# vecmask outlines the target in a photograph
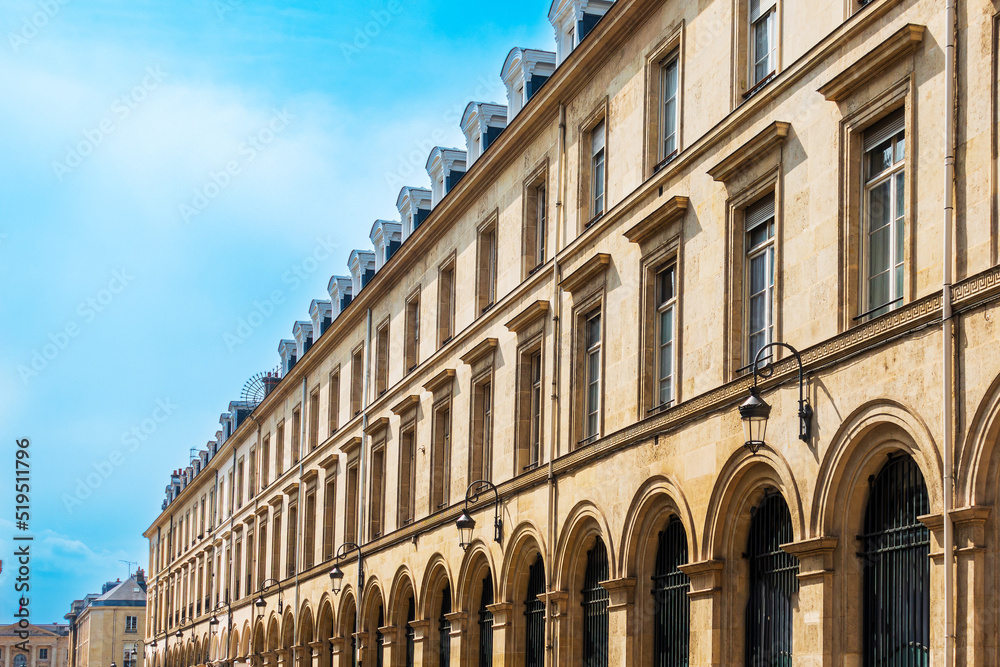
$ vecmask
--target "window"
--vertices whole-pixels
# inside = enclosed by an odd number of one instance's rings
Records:
[[[606,141],[606,122],[602,120],[590,131],[590,180],[591,184],[590,191],[590,217],[591,223],[605,212],[606,176],[605,151]]]
[[[477,307],[479,313],[485,313],[496,301],[497,257],[497,229],[495,219],[480,228],[478,246],[478,265],[477,286],[478,294]]]
[[[410,413],[411,416],[400,429],[400,443],[398,521],[400,527],[411,523],[415,517],[416,463],[415,410]]]
[[[679,146],[678,138],[679,96],[679,51],[675,50],[660,64],[659,135],[660,139],[659,162],[664,164],[677,154]]]
[[[339,427],[339,410],[340,388],[340,373],[339,368],[330,374],[329,385],[329,392],[328,431],[331,435],[336,432]]]
[[[281,535],[281,514],[280,509],[276,509],[272,521],[271,569],[271,578],[280,579],[280,557]]]
[[[242,563],[242,537],[237,537],[235,544],[235,559],[230,563],[234,594],[234,600],[238,600],[241,596],[241,583],[240,570]],[[185,587],[186,589],[186,580]]]
[[[880,315],[899,305],[903,299],[905,190],[905,169],[904,116],[901,110],[865,132],[863,144],[864,176],[864,274],[866,314],[872,316]]]
[[[777,61],[776,46],[776,0],[749,0],[750,46],[750,84],[751,88],[764,81],[776,70]]]
[[[136,659],[138,648],[137,643],[131,642],[123,644],[123,667],[133,667],[136,663]],[[47,649],[40,649],[39,656],[40,659],[47,659]]]
[[[252,593],[253,589],[253,577],[255,565],[255,553],[254,530],[252,524],[248,529],[246,543],[246,562],[244,571],[245,585],[245,590],[248,595]]]
[[[334,535],[336,519],[336,471],[332,468],[327,470],[325,482],[324,499],[323,532],[323,560],[325,561],[333,558],[335,551],[335,535]]]
[[[257,464],[257,452],[255,447],[251,447],[249,454],[248,492],[248,497],[253,498],[256,490]]]
[[[526,373],[523,379],[527,389],[527,396],[524,406],[527,411],[526,422],[528,428],[524,464],[519,468],[526,469],[536,467],[540,461],[542,434],[542,353],[540,343],[538,348],[528,354],[524,370]]]
[[[257,591],[261,589],[266,578],[267,536],[267,522],[265,513],[259,520],[257,559],[257,580],[256,585]],[[211,562],[209,562],[209,571],[208,576],[211,577]],[[206,601],[206,612],[208,606]]]
[[[420,325],[419,292],[406,301],[405,322],[404,358],[405,370],[407,373],[413,370],[418,364]]]
[[[315,480],[310,483],[305,495],[304,502],[304,513],[303,556],[303,569],[309,569],[314,565],[315,561],[316,510],[317,511]]]
[[[404,663],[405,667],[414,667],[415,661],[415,630],[411,622],[416,621],[415,614],[415,600],[411,593],[408,599],[405,629],[405,658]]]
[[[869,665],[904,664],[925,665],[929,663],[930,629],[930,531],[917,517],[930,512],[927,491],[922,474],[913,459],[906,455],[896,455],[888,461],[870,484],[862,537],[863,606],[864,664]]]
[[[206,511],[206,497],[204,494],[201,499],[200,507],[199,520],[199,539],[203,536],[205,531]]]
[[[676,287],[675,266],[671,264],[656,275],[656,324],[657,332],[656,375],[657,407],[668,406],[674,400],[674,333],[676,317]]]
[[[388,385],[389,343],[389,322],[387,318],[376,330],[375,389],[375,393],[376,397],[382,395],[386,392]]]
[[[525,627],[525,667],[544,667],[545,661],[545,602],[539,598],[546,593],[544,564],[540,553],[529,568],[527,589],[524,605]]]
[[[270,435],[269,433],[263,437],[261,453],[261,487],[262,489],[266,488],[269,483],[270,455]]]
[[[298,536],[297,532],[298,510],[296,503],[291,503],[288,510],[286,557],[286,576],[290,577],[295,575],[297,568],[297,542]]]
[[[346,509],[344,542],[357,542],[358,490],[358,460],[348,463],[347,472],[347,505]]]
[[[774,236],[775,214],[774,196],[770,195],[745,210],[745,246],[746,260],[745,297],[746,365],[752,364],[758,352],[766,345],[773,341],[774,327]]]
[[[438,316],[438,341],[441,346],[450,341],[454,334],[454,302],[455,280],[455,260],[453,256],[439,269]]]
[[[27,667],[27,659],[24,653],[18,653],[14,655],[12,663],[14,667]]]
[[[127,615],[125,619],[125,632],[137,632],[137,616]]]
[[[764,497],[751,516],[746,559],[749,571],[749,598],[746,609],[745,634],[745,665],[765,665],[792,664],[793,595],[798,592],[798,559],[782,550],[779,545],[793,542],[791,518],[787,505],[781,494],[771,493]]]
[[[491,480],[493,400],[492,373],[488,373],[484,379],[474,383],[473,392],[473,416],[469,478],[470,482],[478,480]]]
[[[301,449],[301,431],[302,427],[301,412],[301,404],[293,409],[293,415],[291,439],[291,443],[292,465],[298,463],[302,454]]]
[[[545,263],[547,255],[547,225],[548,221],[547,210],[546,187],[547,165],[544,165],[529,178],[524,191],[524,277],[532,273]]]
[[[451,647],[451,623],[447,616],[451,613],[451,600],[450,589],[446,583],[442,593],[442,598],[438,620],[438,644],[439,654],[438,667],[450,667]]]
[[[285,425],[283,420],[277,424],[276,431],[275,456],[275,473],[276,479],[282,475],[284,466],[284,437]]]
[[[489,607],[494,603],[493,588],[493,583],[491,574],[488,570],[482,582],[478,615],[478,628],[479,640],[478,663],[479,667],[492,667],[493,661],[493,614]]]
[[[39,660],[47,660],[48,658],[48,648],[39,648],[38,655]]]
[[[600,309],[595,309],[584,317],[582,330],[584,354],[583,359],[583,406],[584,404],[582,437],[581,444],[588,443],[599,436],[600,430],[601,387],[601,376],[602,318]]]
[[[608,667],[609,619],[608,612],[609,596],[608,591],[599,584],[607,580],[609,571],[607,551],[602,539],[598,537],[593,546],[587,553],[583,588],[581,592],[583,611],[582,646],[583,664],[589,667]]]
[[[689,579],[678,567],[688,562],[686,534],[682,522],[674,515],[659,534],[651,593],[653,597],[654,614],[653,661],[657,667],[687,667],[689,660],[690,618]]]
[[[318,386],[313,389],[310,395],[309,402],[309,423],[308,444],[310,452],[316,449],[319,443],[319,424],[320,402],[320,392]]]
[[[244,479],[245,461],[243,457],[239,457],[237,468],[236,489],[235,505],[237,508],[242,507],[244,495]],[[190,524],[189,518],[185,516],[185,536],[187,532]]]
[[[371,480],[369,504],[369,537],[373,540],[383,535],[385,503],[385,443],[384,436],[372,446],[371,459]]]
[[[431,458],[431,486],[430,508],[431,514],[448,505],[450,481],[451,427],[450,398],[434,407],[433,418],[433,436]]]
[[[351,398],[351,408],[352,416],[356,416],[361,413],[362,405],[363,379],[363,352],[363,345],[355,349],[352,355]]]

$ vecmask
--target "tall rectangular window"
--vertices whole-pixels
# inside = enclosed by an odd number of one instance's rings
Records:
[[[583,443],[587,443],[599,436],[600,423],[601,383],[602,317],[600,309],[595,309],[586,315],[584,319],[584,404]]]
[[[430,509],[432,513],[444,507],[448,504],[450,481],[451,423],[450,400],[443,402],[434,408],[431,462],[431,488]]]
[[[529,397],[528,404],[529,414],[528,455],[526,467],[536,467],[540,460],[542,425],[542,361],[541,348],[529,355],[528,365],[529,379]]]
[[[475,383],[473,389],[473,417],[470,460],[469,481],[473,481],[482,479],[491,481],[493,400],[491,374],[483,380]]]
[[[314,565],[315,557],[316,515],[316,489],[314,481],[306,491],[304,502],[304,513],[303,558],[303,565],[304,569],[309,569]]]
[[[248,595],[253,591],[253,578],[255,563],[255,554],[256,556],[254,537],[254,530],[252,525],[248,528],[246,546],[246,564],[244,572],[245,586],[245,590]]]
[[[359,485],[359,475],[358,462],[356,459],[349,463],[347,468],[346,509],[344,538],[344,542],[357,542],[358,499]]]
[[[262,588],[263,583],[266,579],[267,533],[267,524],[266,515],[260,518],[259,523],[258,537],[257,576],[256,586],[258,590]]]
[[[454,258],[440,268],[439,275],[438,300],[438,338],[439,346],[449,342],[454,334],[454,302],[455,280],[455,262]]]
[[[656,307],[657,347],[656,354],[657,406],[668,406],[674,399],[674,344],[676,313],[676,288],[675,265],[671,264],[656,274]]]
[[[256,492],[257,476],[257,451],[255,447],[251,447],[249,454],[248,494],[249,498],[253,498]]]
[[[591,161],[590,165],[591,195],[591,221],[605,213],[606,173],[606,160],[605,156],[606,138],[606,122],[602,119],[590,132]]]
[[[309,412],[308,439],[309,449],[310,453],[318,447],[319,441],[320,390],[318,386],[313,389],[310,395],[308,408]]]
[[[335,470],[331,468],[327,472],[325,480],[324,499],[323,532],[323,560],[325,561],[333,558],[335,551],[335,538],[334,533],[335,529],[336,509],[336,474]]]
[[[238,600],[241,596],[241,582],[240,569],[242,562],[242,538],[238,537],[235,543],[235,558],[231,563],[233,582],[234,600]]]
[[[411,419],[400,429],[400,448],[398,502],[398,522],[400,527],[410,523],[414,520],[416,476],[416,460],[415,419]]]
[[[205,531],[206,515],[206,497],[204,494],[201,499],[199,518],[199,539],[203,536]]]
[[[380,396],[386,392],[388,385],[389,345],[389,322],[388,318],[383,324],[378,327],[376,332],[375,387],[375,395]]]
[[[281,579],[280,573],[281,535],[282,518],[280,509],[276,509],[272,521],[271,569],[271,578],[277,579]]]
[[[244,498],[244,481],[245,461],[243,457],[240,457],[238,461],[237,470],[237,475],[235,505],[238,508],[242,506]],[[185,531],[189,524],[189,520],[185,520]]]
[[[418,364],[419,341],[420,335],[420,321],[419,294],[416,294],[406,302],[405,324],[404,357],[405,370],[407,373],[413,370]]]
[[[865,132],[863,145],[864,153],[864,207],[863,216],[865,249],[864,258],[866,311],[872,316],[879,316],[903,302],[905,191],[905,139],[904,116],[901,109]]]
[[[276,479],[282,475],[284,470],[284,446],[285,424],[283,420],[277,424],[276,431],[275,456],[275,475]]]
[[[752,364],[758,351],[773,340],[774,314],[774,252],[775,203],[773,194],[748,207],[745,212],[745,234],[746,270],[745,287],[746,309],[745,320],[747,364]]]
[[[547,171],[544,166],[531,176],[525,186],[524,195],[524,251],[523,256],[525,277],[532,273],[545,263],[547,255],[547,227],[548,223],[546,191],[546,181]]]
[[[269,483],[270,459],[270,434],[268,433],[263,438],[260,458],[261,480],[261,487],[262,489],[266,488]]]
[[[371,454],[371,479],[369,505],[369,539],[376,539],[383,534],[385,503],[385,442],[382,440],[373,446]]]
[[[776,0],[750,0],[749,14],[750,32],[750,65],[751,87],[767,79],[776,69]]]
[[[352,416],[356,416],[361,413],[362,405],[363,379],[364,367],[363,354],[364,356],[363,346],[359,346],[352,354],[351,385],[351,410]]]
[[[660,153],[659,158],[661,162],[666,161],[673,157],[678,151],[678,115],[679,106],[678,102],[679,66],[679,51],[673,51],[660,65],[660,98],[659,109]]]
[[[301,449],[301,431],[302,427],[301,410],[301,404],[293,409],[293,416],[291,438],[291,443],[292,465],[298,463],[302,454]]]
[[[297,572],[297,545],[298,535],[297,531],[298,511],[297,505],[293,503],[289,506],[287,522],[286,569],[286,576],[291,577]]]
[[[340,374],[339,368],[330,374],[329,382],[328,431],[331,435],[336,432],[339,427],[339,411],[340,389]]]
[[[477,306],[479,313],[485,313],[496,301],[497,259],[497,241],[496,237],[497,231],[496,223],[494,220],[482,228],[479,233],[478,248],[478,274],[477,278],[478,296]]]

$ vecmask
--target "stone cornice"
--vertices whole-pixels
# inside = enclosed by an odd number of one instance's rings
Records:
[[[455,369],[444,369],[432,378],[426,381],[423,387],[427,392],[435,393],[446,385],[454,380],[456,373]]]
[[[389,419],[387,416],[383,416],[370,421],[364,431],[365,435],[372,436],[379,433],[381,431],[388,428],[389,424]]]
[[[514,333],[520,333],[540,318],[546,315],[549,310],[550,302],[543,300],[537,300],[528,306],[508,321],[506,322],[505,327],[510,331]]]
[[[392,412],[397,415],[401,415],[420,403],[420,396],[415,394],[405,396],[405,397],[391,408]]]
[[[560,287],[564,290],[572,293],[606,270],[610,263],[611,258],[610,254],[604,253],[597,253],[587,260],[578,268],[560,282]]]
[[[791,126],[789,122],[779,121],[774,121],[753,137],[732,152],[720,162],[707,171],[715,181],[725,182],[773,148],[781,144],[787,136]]]
[[[841,102],[893,64],[916,50],[922,41],[926,26],[911,23],[904,26],[881,43],[846,68],[818,90],[829,101]]]
[[[624,232],[624,236],[632,243],[642,243],[660,230],[683,217],[689,207],[689,197],[679,195],[672,197],[628,230]]]
[[[498,344],[498,339],[490,337],[483,340],[459,358],[466,364],[471,365],[488,355],[494,352]]]

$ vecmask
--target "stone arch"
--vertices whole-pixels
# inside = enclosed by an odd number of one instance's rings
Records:
[[[210,651],[211,643],[211,638],[210,633],[204,633],[202,641],[202,662],[206,664],[210,663],[212,659]]]
[[[413,597],[416,609],[418,601],[411,572],[406,565],[401,565],[397,570],[393,578],[389,593],[386,611],[388,622],[402,629],[405,626],[409,596]]]
[[[251,629],[248,621],[245,621],[240,635],[241,640],[240,643],[240,650],[239,657],[245,657],[250,655],[250,651]]]
[[[216,635],[211,638],[210,659],[212,661],[216,661],[220,659],[219,652],[219,639]],[[162,667],[159,665],[154,665],[154,667]]]
[[[332,600],[328,594],[324,593],[320,600],[316,628],[316,641],[326,642],[328,645],[328,640],[334,637],[335,620]]]
[[[270,652],[278,650],[281,645],[281,640],[280,623],[278,615],[272,611],[268,619],[266,634],[266,650]]]
[[[928,492],[931,510],[940,512],[943,502],[941,490],[943,467],[938,448],[925,424],[913,413],[895,401],[881,400],[867,403],[858,407],[845,419],[835,435],[821,462],[817,477],[810,521],[811,533],[816,536],[854,535],[857,527],[845,526],[846,517],[858,517],[845,505],[869,476],[880,470],[887,454],[895,452],[904,452],[912,457],[922,472]]]
[[[285,608],[282,620],[281,629],[281,635],[280,649],[291,649],[295,644],[295,616],[293,611],[290,606]]]
[[[254,625],[251,646],[251,653],[256,656],[261,656],[266,649],[266,644],[264,624],[262,620],[257,620]]]
[[[528,574],[528,569],[535,559],[536,555],[540,554],[545,558],[544,540],[541,534],[534,525],[529,522],[522,522],[512,532],[508,541],[501,567],[498,589],[501,595],[500,599],[507,602],[518,601],[518,595],[523,596],[527,582]],[[550,564],[546,561],[545,566],[549,568]]]
[[[338,622],[336,626],[337,630],[336,637],[345,639],[349,642],[355,630],[355,614],[357,607],[353,588],[346,586],[341,593],[341,602],[339,611],[336,615]]]
[[[437,610],[440,605],[443,585],[447,585],[454,601],[454,589],[448,563],[440,553],[435,553],[429,560],[426,568],[421,586],[421,593],[419,597],[421,604],[418,608],[418,618],[429,619],[435,619]]]
[[[479,612],[484,595],[483,587],[485,578],[489,577],[490,588],[487,603],[492,604],[499,600],[497,588],[498,581],[492,561],[490,549],[481,539],[475,539],[465,553],[456,583],[456,592],[453,609],[467,613],[466,638],[462,644],[463,653],[460,664],[476,664],[480,637]]]
[[[955,506],[996,505],[1000,493],[996,481],[1000,472],[1000,407],[1000,376],[998,376],[986,392],[970,422],[966,437],[956,457],[955,466],[956,479]]]
[[[625,519],[619,552],[620,577],[635,577],[646,558],[650,539],[657,534],[672,516],[677,516],[681,520],[687,536],[689,557],[698,554],[698,536],[693,515],[685,495],[679,485],[669,477],[657,476],[649,479],[643,484],[634,496]]]
[[[375,656],[376,634],[379,628],[385,626],[385,612],[384,599],[380,583],[376,577],[372,576],[366,581],[362,597],[362,609],[360,629],[365,634],[367,638],[362,647],[364,656],[362,662],[364,664],[376,664]],[[382,624],[379,623],[379,610],[383,613]]]
[[[702,558],[706,560],[715,559],[725,559],[733,554],[738,557],[743,552],[743,545],[735,545],[733,541],[739,541],[741,529],[744,535],[749,527],[749,509],[759,503],[767,487],[775,487],[785,499],[791,514],[795,541],[803,540],[806,530],[802,500],[793,474],[784,457],[766,445],[755,455],[742,447],[731,455],[720,471],[708,505],[702,543]],[[743,518],[742,522],[732,518]]]
[[[196,664],[197,644],[197,639],[192,638],[192,640],[188,641],[185,648],[185,658],[187,666],[192,666]]]
[[[301,606],[298,614],[297,641],[297,645],[301,646],[305,646],[314,641],[313,614],[308,600],[304,600]]]

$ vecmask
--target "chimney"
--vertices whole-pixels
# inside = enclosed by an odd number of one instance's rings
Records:
[[[416,230],[431,211],[431,191],[426,189],[408,186],[404,186],[400,191],[397,197],[396,207],[400,214],[402,229],[401,233],[403,241]]]
[[[141,588],[143,592],[146,592],[147,586],[144,570],[142,568],[138,568],[135,573],[136,584]]]
[[[508,107],[494,103],[470,102],[467,106],[460,122],[460,126],[466,138],[466,145],[468,157],[468,163],[470,167],[489,147],[506,127],[508,116]]]
[[[352,292],[356,297],[374,275],[375,271],[375,256],[372,251],[355,249],[350,253],[348,264],[352,279]]]
[[[353,293],[352,279],[347,276],[332,276],[328,284],[328,292],[331,298],[331,317],[335,319],[350,303],[352,299]]]
[[[554,72],[556,64],[556,53],[547,51],[515,47],[509,53],[500,74],[507,90],[507,123],[511,121]]]
[[[431,203],[432,207],[436,206],[444,197],[458,182],[466,172],[466,152],[456,148],[444,148],[439,146],[432,149],[428,157],[425,167],[432,184],[431,193]]]
[[[281,378],[278,374],[269,372],[263,377],[265,396],[269,395],[280,382]]]
[[[380,269],[391,257],[400,246],[402,239],[401,235],[402,225],[396,221],[376,220],[371,228],[370,236],[375,252],[376,271]]]

